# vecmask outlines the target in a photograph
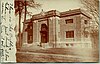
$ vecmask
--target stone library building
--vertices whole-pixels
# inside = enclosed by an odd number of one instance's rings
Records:
[[[75,10],[63,11],[65,12],[60,12],[56,10],[51,10],[46,12],[42,12],[38,14],[33,15],[32,18],[29,19],[25,22],[24,23],[23,41],[23,44],[27,43],[28,44],[34,44],[36,46],[42,46],[40,47],[44,46],[46,48],[52,48],[54,47],[59,48],[74,47],[81,47],[85,48],[93,46],[92,45],[90,33],[90,26],[89,28],[90,24],[91,18],[84,10],[78,9],[73,9]]]

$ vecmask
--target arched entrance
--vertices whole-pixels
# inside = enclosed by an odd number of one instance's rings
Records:
[[[47,43],[48,41],[48,26],[45,24],[41,24],[41,29],[40,33],[41,37],[41,43]]]

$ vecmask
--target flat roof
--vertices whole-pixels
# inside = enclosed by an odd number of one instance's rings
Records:
[[[81,9],[73,9],[75,10],[71,10],[63,12],[60,13],[60,17],[63,17],[75,15],[82,14],[87,17],[90,18],[92,17],[87,13],[85,13],[87,12]]]
[[[64,17],[76,15],[82,14],[87,17],[91,19],[91,16],[87,13],[85,13],[87,12],[81,9],[75,9],[73,10],[66,11],[64,12],[60,12],[56,10],[52,10],[45,12],[37,14],[34,14],[31,19],[32,21],[42,19],[51,17],[55,17],[56,16],[61,18]],[[27,24],[27,21],[26,22]],[[29,21],[28,20],[28,22],[29,22]]]

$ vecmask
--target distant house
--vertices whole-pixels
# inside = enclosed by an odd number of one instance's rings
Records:
[[[84,11],[80,9],[73,9],[75,10],[71,10],[63,12],[59,12],[56,10],[52,10],[45,12],[43,13],[45,14],[37,14],[33,15],[31,19],[25,22],[25,30],[23,34],[24,34],[23,37],[23,43],[34,44],[43,46],[42,45],[42,44],[46,44],[45,46],[53,48],[52,47],[62,48],[67,47],[91,47],[92,43],[91,42],[89,31],[90,31],[89,25],[90,26],[91,17]]]

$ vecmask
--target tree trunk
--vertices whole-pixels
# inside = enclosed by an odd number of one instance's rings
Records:
[[[21,48],[21,13],[19,13],[19,48]]]
[[[17,44],[18,45],[17,50],[20,50],[21,46],[21,13],[20,6],[18,4],[19,16],[19,33],[18,34],[19,40]]]
[[[22,46],[24,42],[23,41],[24,34],[25,28],[26,16],[26,10],[27,12],[26,4],[26,0],[24,1],[25,5],[25,9],[24,18],[23,27],[22,38]]]
[[[24,1],[25,3],[25,8],[24,19],[24,23],[26,20],[26,10],[27,12],[26,4],[26,0]]]

